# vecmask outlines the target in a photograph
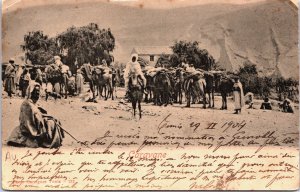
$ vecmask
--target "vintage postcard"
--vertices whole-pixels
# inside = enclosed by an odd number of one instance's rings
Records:
[[[2,115],[2,189],[7,190],[243,190],[299,190],[299,74],[298,51],[298,1],[279,0],[133,0],[3,0],[2,11]]]

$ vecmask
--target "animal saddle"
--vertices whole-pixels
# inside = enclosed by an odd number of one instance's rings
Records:
[[[53,64],[49,70],[47,74],[48,76],[48,78],[56,78],[61,76],[61,70],[58,68]]]
[[[140,75],[134,74],[131,73],[129,76],[129,87],[134,88],[140,88],[144,86],[143,83],[142,79],[141,79]],[[135,79],[133,78],[136,78],[136,82],[134,82]]]
[[[82,68],[81,69],[82,72],[85,80],[90,81],[92,80],[92,67],[91,66],[87,64],[83,64]]]
[[[197,81],[203,78],[204,77],[202,73],[196,72],[198,73],[193,73],[188,75],[188,78],[194,80],[192,81]]]

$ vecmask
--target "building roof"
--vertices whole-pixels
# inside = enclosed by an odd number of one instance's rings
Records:
[[[134,47],[131,53],[131,54],[136,53],[140,55],[158,55],[165,54],[169,55],[173,53],[171,48],[167,46],[137,46],[139,47]]]

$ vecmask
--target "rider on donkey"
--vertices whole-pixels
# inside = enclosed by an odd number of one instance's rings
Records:
[[[146,78],[145,78],[140,65],[137,60],[138,60],[138,55],[134,53],[134,54],[131,55],[131,61],[129,61],[126,65],[126,67],[124,72],[125,88],[127,94],[128,88],[129,76],[131,73],[135,73],[138,77],[139,75],[142,80],[143,80],[143,85],[145,88],[146,84]]]

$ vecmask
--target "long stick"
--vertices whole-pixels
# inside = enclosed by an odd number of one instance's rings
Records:
[[[63,128],[62,129],[61,125],[58,124],[56,119],[54,117],[44,114],[42,115],[45,117],[46,117],[50,118],[55,121],[56,121],[56,125],[58,126],[66,133],[78,143],[80,143],[80,144],[85,146],[90,149],[93,149],[90,147],[86,144],[82,142],[77,139],[70,133]]]
[[[90,149],[93,149],[86,144],[78,140],[71,134],[63,128],[58,124],[59,127],[72,138],[78,143],[80,143],[80,144],[85,146]]]

